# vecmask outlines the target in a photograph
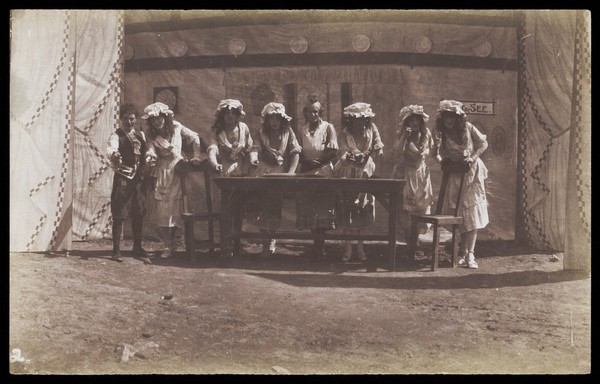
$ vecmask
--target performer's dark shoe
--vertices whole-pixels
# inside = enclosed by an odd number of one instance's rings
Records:
[[[141,247],[133,247],[131,253],[136,257],[141,257],[146,258],[150,257],[150,254],[146,251],[140,246]]]

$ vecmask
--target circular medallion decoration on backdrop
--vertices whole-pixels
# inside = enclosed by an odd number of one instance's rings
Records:
[[[352,41],[352,45],[355,51],[360,52],[364,52],[368,51],[371,45],[371,39],[367,36],[363,34],[355,35]]]
[[[127,44],[125,44],[123,48],[123,56],[125,60],[129,60],[133,58],[135,52],[133,47],[131,45]]]
[[[475,54],[478,56],[482,57],[486,57],[490,55],[492,51],[492,46],[490,42],[489,41],[485,41],[475,47]]]
[[[153,89],[154,95],[154,102],[161,102],[165,104],[174,112],[178,112],[178,87],[156,87]]]
[[[506,150],[507,143],[506,134],[504,130],[501,126],[497,126],[492,130],[491,144],[492,150],[494,154],[498,155],[502,155]]]
[[[417,52],[422,53],[426,53],[430,51],[432,47],[432,42],[428,37],[424,36],[420,36],[416,39],[415,44],[415,48]]]
[[[302,36],[298,36],[293,38],[292,38],[290,42],[290,48],[294,53],[299,54],[306,52],[308,49],[308,42],[306,38]]]
[[[233,38],[229,41],[228,48],[229,52],[234,55],[239,55],[245,52],[246,47],[246,43],[243,39],[237,38]]]
[[[187,52],[188,51],[188,47],[186,43],[184,41],[180,40],[171,40],[173,41],[169,41],[167,46],[169,51],[171,55],[176,57],[180,57],[184,56]]]

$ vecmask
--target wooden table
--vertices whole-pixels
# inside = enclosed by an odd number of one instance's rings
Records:
[[[406,180],[373,178],[365,179],[306,177],[290,175],[291,176],[239,177],[214,177],[214,181],[220,190],[222,209],[223,214],[231,213],[231,219],[221,218],[221,228],[222,240],[233,240],[233,255],[237,256],[241,248],[240,238],[256,238],[263,239],[267,238],[345,240],[388,240],[389,269],[395,272],[396,264],[396,239],[397,209],[401,204],[402,190]],[[365,192],[372,193],[389,214],[387,234],[379,234],[365,233],[355,234],[325,233],[319,234],[302,232],[280,231],[273,233],[262,233],[242,231],[242,222],[241,213],[244,201],[251,193],[261,191],[300,192]],[[367,259],[367,266],[372,264]],[[229,228],[227,222],[233,224]]]

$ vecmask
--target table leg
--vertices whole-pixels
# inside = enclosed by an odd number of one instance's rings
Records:
[[[389,193],[389,206],[390,208],[388,213],[389,219],[388,227],[389,235],[389,240],[388,249],[390,269],[394,273],[396,270],[396,233],[397,217],[398,197],[398,193]]]
[[[195,253],[195,242],[194,223],[193,219],[188,219],[184,221],[184,237],[186,252],[191,264],[195,264],[196,260]]]
[[[228,190],[222,189],[220,193],[221,199],[221,209],[220,232],[220,243],[221,253],[222,257],[228,257],[229,248],[227,243],[230,241],[231,229],[230,213],[232,212],[230,205],[230,201],[229,196],[230,192]]]
[[[242,220],[241,216],[243,205],[243,196],[240,192],[232,196],[233,220],[233,253],[234,257],[238,257],[240,255],[241,247],[241,242],[240,235],[242,227]]]

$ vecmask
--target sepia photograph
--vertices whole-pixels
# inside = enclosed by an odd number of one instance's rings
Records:
[[[151,9],[11,9],[9,15],[10,78],[9,229],[9,374],[14,378],[49,375],[583,375],[591,374],[591,11],[586,9],[429,9],[263,10]]]

